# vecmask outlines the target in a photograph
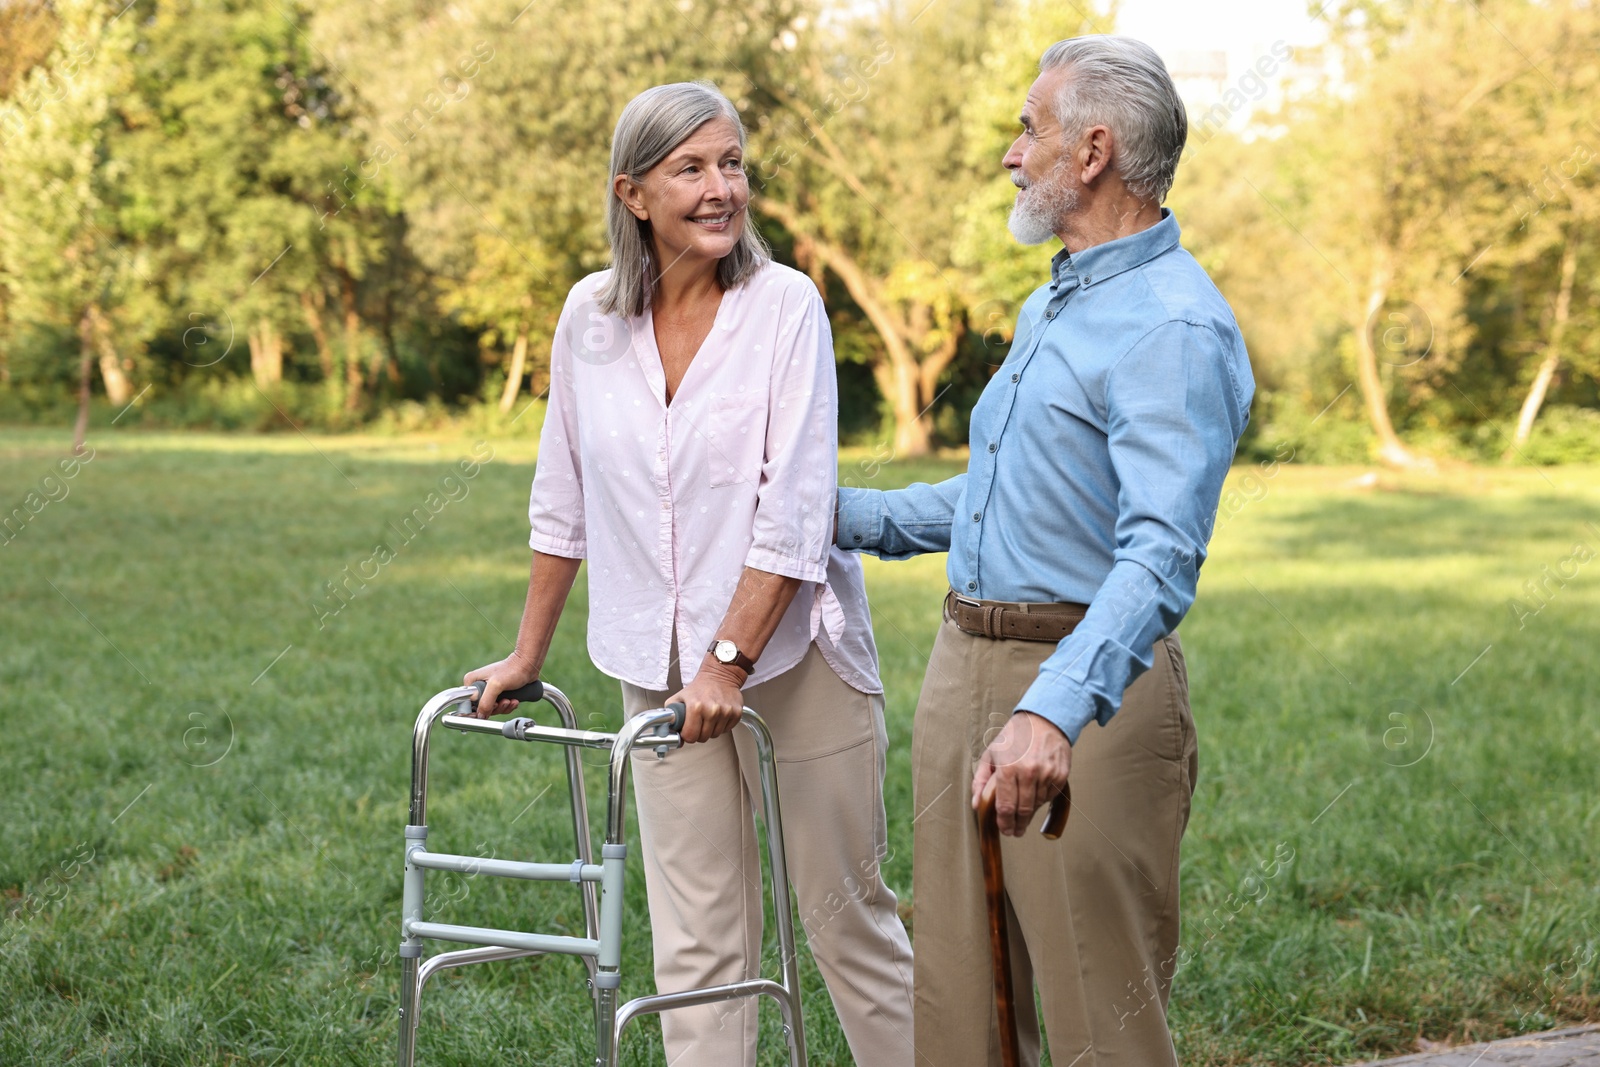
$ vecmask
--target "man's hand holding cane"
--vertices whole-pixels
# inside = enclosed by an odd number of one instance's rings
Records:
[[[981,755],[972,784],[972,807],[977,810],[985,793],[994,796],[999,831],[1004,835],[1020,837],[1026,830],[1036,812],[1045,807],[1066,788],[1071,764],[1072,746],[1060,729],[1047,720],[1030,712],[1020,711],[1015,713]]]

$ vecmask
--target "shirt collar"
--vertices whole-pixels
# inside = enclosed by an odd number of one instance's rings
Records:
[[[1063,247],[1052,260],[1053,287],[1059,287],[1068,274],[1076,274],[1078,283],[1085,288],[1148,262],[1169,251],[1179,244],[1179,226],[1170,209],[1162,207],[1160,221],[1145,230],[1082,250],[1074,257]]]

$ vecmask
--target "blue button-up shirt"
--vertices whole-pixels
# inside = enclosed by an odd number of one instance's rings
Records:
[[[1164,208],[1161,221],[1143,231],[1052,260],[1052,281],[1032,294],[1021,309],[1012,349],[971,413],[969,471],[936,485],[918,484],[895,491],[841,488],[838,544],[892,559],[947,550],[950,586],[961,596],[1001,601],[1086,603],[1088,614],[1049,657],[1017,706],[1053,721],[1073,743],[1091,719],[1105,724],[1120,706],[1125,687],[1152,664],[1153,644],[1178,626],[1192,601],[1225,476],[1246,423],[1254,384],[1242,338],[1230,308],[1198,263],[1180,247],[1178,221]]]

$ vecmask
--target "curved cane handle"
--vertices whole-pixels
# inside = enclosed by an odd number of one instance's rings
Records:
[[[1071,810],[1070,785],[1063,784],[1062,790],[1051,800],[1047,817],[1041,831],[1042,835],[1049,840],[1057,840],[1063,835]]]

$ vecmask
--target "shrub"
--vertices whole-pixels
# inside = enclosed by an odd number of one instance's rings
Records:
[[[1520,457],[1514,457],[1517,461],[1543,465],[1575,463],[1600,463],[1600,410],[1561,405],[1546,408],[1535,423],[1529,440],[1520,450]]]

